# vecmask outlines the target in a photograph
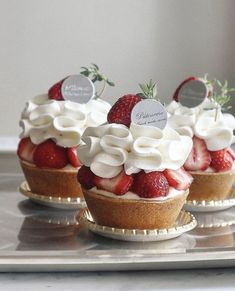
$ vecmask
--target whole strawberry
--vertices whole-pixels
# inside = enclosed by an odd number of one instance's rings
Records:
[[[67,149],[59,146],[55,144],[56,143],[52,140],[50,139],[38,145],[34,152],[33,156],[34,162],[36,166],[41,167],[54,168],[59,169],[64,167],[68,164]]]
[[[61,92],[61,88],[64,81],[67,77],[65,78],[64,79],[60,81],[55,84],[49,89],[48,94],[49,99],[53,99],[59,101],[64,100],[64,99]]]
[[[141,101],[141,97],[131,94],[127,94],[129,95],[124,95],[123,97],[119,98],[117,102],[113,105],[108,114],[107,119],[109,123],[114,123],[123,124],[129,127],[131,122],[131,113],[133,108],[137,103]]]
[[[86,189],[90,189],[95,186],[94,181],[94,177],[95,177],[94,173],[90,170],[90,168],[83,165],[79,170],[77,175],[77,179],[80,184]]]
[[[222,172],[231,170],[233,165],[234,160],[229,150],[225,149],[221,150],[215,151],[211,151],[210,153],[211,157],[211,160],[212,158],[210,166],[217,172]]]
[[[166,178],[163,173],[155,171],[154,172],[146,173],[143,171],[139,172],[136,176],[135,174],[134,181],[132,187],[132,191],[139,195],[140,197],[145,198],[151,198],[165,196],[168,194],[169,190],[169,184]]]

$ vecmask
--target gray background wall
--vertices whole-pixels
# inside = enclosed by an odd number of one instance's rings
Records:
[[[169,101],[174,90],[181,80],[190,75],[202,75],[206,72],[222,80],[228,79],[231,85],[235,87],[235,60],[234,56],[235,48],[235,0],[78,0],[0,0],[0,136],[15,136],[19,134],[18,121],[26,100],[36,95],[47,91],[51,84],[69,74],[79,72],[80,66],[94,62],[98,63],[116,84],[115,88],[106,91],[105,99],[113,103],[121,94],[138,91],[138,83],[153,78],[159,85],[159,91],[162,100]]]

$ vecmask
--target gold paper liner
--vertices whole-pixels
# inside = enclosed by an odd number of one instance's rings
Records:
[[[223,200],[209,200],[211,201],[203,200],[187,200],[186,203],[188,205],[198,207],[198,206],[207,208],[220,207],[227,207],[225,206],[231,207],[235,205],[235,189],[231,189],[230,194]]]
[[[87,208],[84,208],[80,214],[79,221],[84,223],[88,228],[90,230],[103,236],[104,236],[121,240],[138,241],[150,241],[165,240],[173,238],[191,230],[197,226],[197,222],[194,216],[189,212],[182,210],[179,215],[174,226],[174,227],[163,229],[146,229],[142,230],[138,229],[122,229],[106,226],[96,224]]]
[[[56,197],[48,195],[48,196],[37,194],[32,192],[27,182],[25,181],[23,182],[22,182],[19,188],[20,192],[27,197],[31,199],[36,201],[41,202],[47,203],[52,206],[53,203],[64,205],[77,205],[81,207],[85,207],[86,205],[85,200],[82,199],[78,197],[77,198],[71,197],[63,198],[65,197]]]

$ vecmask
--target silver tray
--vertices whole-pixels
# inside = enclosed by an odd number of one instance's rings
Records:
[[[59,210],[36,204],[18,193],[18,187],[24,179],[22,175],[16,174],[0,174],[0,224],[1,228],[0,245],[0,272],[8,272],[65,271],[134,270],[167,269],[192,268],[219,267],[228,267],[235,266],[235,242],[234,238],[235,228],[235,207],[223,211],[211,213],[194,213],[199,225],[196,228],[176,238],[165,241],[149,242],[132,242],[120,241],[102,237],[89,231],[84,223],[78,223],[79,210]]]

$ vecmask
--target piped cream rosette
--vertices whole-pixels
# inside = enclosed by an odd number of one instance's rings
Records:
[[[217,116],[215,120],[216,113],[214,108],[215,104],[207,98],[200,106],[193,108],[189,108],[182,106],[179,102],[173,101],[167,106],[167,110],[169,114],[168,121],[168,125],[176,130],[179,134],[184,135],[191,137],[195,135],[201,139],[205,140],[208,150],[213,151],[220,150],[224,148],[229,147],[235,142],[233,131],[235,128],[235,119],[233,115],[227,113],[223,114],[219,108],[217,114]]]
[[[21,118],[20,124],[23,130],[21,134],[21,138],[27,137],[29,136],[34,144],[39,144],[51,138],[60,146],[65,147],[71,147],[79,145],[81,141],[81,136],[87,126],[97,126],[107,121],[107,114],[110,109],[110,105],[106,102],[102,100],[91,100],[86,104],[80,104],[69,101],[64,101],[48,100],[48,96],[46,94],[37,96],[27,102]]]
[[[140,125],[131,124],[130,128],[120,124],[108,124],[95,127],[88,127],[85,131],[82,137],[84,144],[78,148],[78,154],[82,163],[86,166],[91,168],[92,172],[98,176],[105,178],[110,178],[114,177],[120,173],[124,167],[126,173],[129,175],[140,172],[142,169],[146,172],[157,171],[162,171],[167,168],[175,170],[180,168],[184,163],[192,148],[192,141],[190,137],[186,136],[182,136],[173,129],[167,127],[162,130],[158,128]]]

